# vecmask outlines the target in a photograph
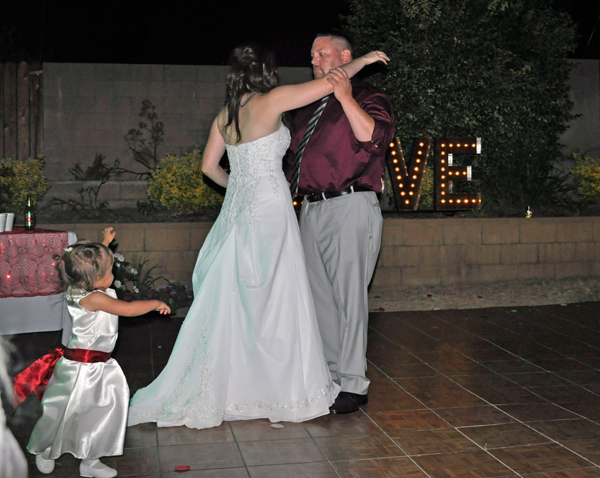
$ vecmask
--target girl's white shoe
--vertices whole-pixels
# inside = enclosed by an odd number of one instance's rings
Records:
[[[50,459],[49,456],[50,448],[48,448],[41,453],[36,455],[36,465],[39,471],[43,474],[48,474],[52,473],[55,467],[55,460]]]
[[[80,476],[87,478],[111,478],[117,476],[117,471],[114,469],[104,464],[98,460],[82,460],[80,467]]]

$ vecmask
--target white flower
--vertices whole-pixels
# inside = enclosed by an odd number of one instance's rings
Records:
[[[120,268],[120,263],[118,262],[114,264],[116,265],[115,266],[118,268]]]
[[[119,289],[120,288],[122,287],[122,283],[118,280],[115,280],[114,282],[114,286]]]
[[[68,247],[63,250],[66,252],[71,252],[73,249],[73,247],[71,246]]]
[[[114,258],[118,260],[120,262],[124,262],[124,260],[125,260],[123,255],[116,253],[114,254]]]
[[[138,272],[135,268],[131,267],[129,271],[133,274],[136,275],[138,274]]]
[[[135,293],[139,293],[139,288],[138,290],[137,286],[133,286],[133,290]]]

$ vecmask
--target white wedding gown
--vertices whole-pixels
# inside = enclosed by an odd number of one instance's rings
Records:
[[[131,400],[128,425],[152,421],[163,427],[183,425],[193,428],[217,427],[224,420],[267,418],[272,421],[305,421],[325,414],[339,392],[339,386],[332,381],[325,360],[306,271],[297,220],[291,202],[288,184],[282,171],[281,161],[290,141],[290,131],[283,125],[276,132],[248,143],[227,147],[231,170],[226,194],[222,209],[199,254],[193,275],[194,301],[183,324],[168,363],[160,375],[148,386],[138,391]]]

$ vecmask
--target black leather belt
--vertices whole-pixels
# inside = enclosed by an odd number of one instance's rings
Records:
[[[339,191],[335,191],[318,193],[308,193],[304,195],[304,199],[311,203],[347,195],[357,192],[372,192],[372,190],[368,188],[364,187],[352,187],[347,189]]]

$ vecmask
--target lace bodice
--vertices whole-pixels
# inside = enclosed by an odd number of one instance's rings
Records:
[[[253,141],[236,145],[226,145],[231,170],[226,194],[221,213],[230,228],[242,213],[247,213],[250,227],[253,223],[253,210],[257,202],[256,189],[263,180],[270,184],[273,194],[278,195],[282,193],[276,174],[282,175],[282,159],[290,143],[291,136],[287,127],[282,124],[276,132]]]

